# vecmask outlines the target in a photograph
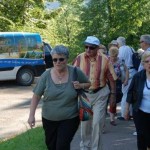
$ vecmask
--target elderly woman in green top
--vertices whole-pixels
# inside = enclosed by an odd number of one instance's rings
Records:
[[[62,45],[58,45],[53,49],[51,53],[54,66],[48,70],[44,72],[38,82],[33,91],[34,93],[32,99],[30,108],[30,112],[28,122],[31,128],[35,125],[35,112],[38,104],[41,98],[41,96],[43,96],[42,101],[43,102],[42,109],[42,120],[43,126],[45,133],[45,140],[48,150],[70,150],[70,144],[74,135],[78,128],[79,124],[78,110],[77,95],[76,89],[81,89],[81,88],[85,89],[90,87],[90,83],[88,79],[82,71],[78,68],[77,67],[78,81],[73,81],[73,77],[74,67],[66,64],[69,56],[69,53],[68,48]]]

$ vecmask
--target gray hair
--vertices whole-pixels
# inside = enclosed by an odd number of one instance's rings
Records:
[[[119,45],[120,46],[126,45],[126,39],[123,37],[118,37],[117,40],[117,42]]]
[[[54,47],[51,52],[51,55],[57,54],[60,55],[65,55],[67,59],[68,57],[69,59],[69,49],[63,45],[58,45]]]
[[[141,35],[140,40],[140,41],[144,41],[145,43],[150,44],[150,35],[148,34],[144,35]]]
[[[143,55],[142,56],[141,62],[143,63],[144,62],[146,58],[150,57],[150,51],[145,51]]]

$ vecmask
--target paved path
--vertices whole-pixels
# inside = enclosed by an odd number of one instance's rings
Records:
[[[132,134],[135,130],[134,126],[133,121],[121,121],[117,120],[117,126],[113,126],[109,124],[109,118],[107,118],[106,121],[106,125],[105,134],[103,134],[103,144],[104,150],[137,150],[136,145],[136,136],[133,136]],[[80,127],[78,131],[76,134],[72,143],[72,145],[71,150],[79,150],[80,136]]]

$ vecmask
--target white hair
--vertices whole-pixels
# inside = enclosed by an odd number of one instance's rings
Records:
[[[126,39],[123,37],[118,37],[117,40],[117,42],[119,45],[120,46],[126,45]]]
[[[140,41],[144,41],[145,43],[150,44],[150,35],[148,34],[144,35],[141,35],[140,40]]]

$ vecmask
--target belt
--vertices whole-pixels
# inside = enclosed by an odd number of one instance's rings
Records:
[[[100,87],[96,89],[87,91],[85,89],[84,92],[92,94],[96,93],[103,88],[105,87],[103,86],[104,87]]]

